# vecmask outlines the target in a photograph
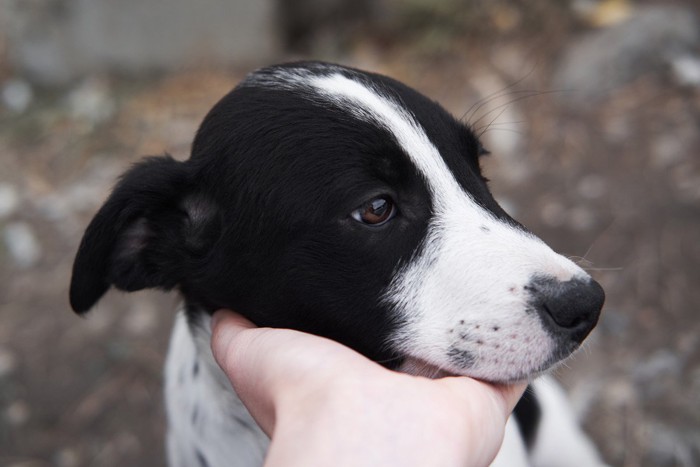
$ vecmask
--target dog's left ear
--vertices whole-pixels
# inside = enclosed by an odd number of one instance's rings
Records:
[[[218,237],[220,229],[218,210],[201,193],[197,193],[192,185],[186,163],[177,161],[168,156],[148,158],[136,165],[124,175],[86,230],[75,259],[70,290],[70,302],[73,309],[80,314],[87,312],[112,285],[124,291],[134,291],[146,288],[171,289],[179,284],[192,261],[203,256]]]

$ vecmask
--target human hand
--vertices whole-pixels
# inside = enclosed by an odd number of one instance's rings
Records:
[[[381,465],[423,466],[427,465],[486,466],[492,461],[501,445],[507,419],[527,385],[497,386],[465,377],[448,377],[432,380],[391,371],[344,346],[328,339],[288,329],[257,328],[242,316],[226,310],[216,312],[212,321],[212,348],[214,357],[227,375],[240,398],[263,430],[272,438],[265,466],[336,466]]]

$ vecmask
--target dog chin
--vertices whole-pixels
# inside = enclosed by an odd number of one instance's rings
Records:
[[[512,376],[506,375],[499,375],[495,377],[486,377],[482,375],[473,375],[468,372],[460,373],[448,370],[414,357],[406,357],[402,364],[395,370],[402,373],[433,379],[454,376],[464,376],[493,384],[513,384],[527,381],[531,381],[544,374],[549,372],[546,370],[536,370],[531,372],[514,374]]]
[[[450,376],[458,376],[457,374],[450,372],[428,362],[412,357],[407,357],[397,370],[397,371],[415,376],[419,376],[434,379]]]

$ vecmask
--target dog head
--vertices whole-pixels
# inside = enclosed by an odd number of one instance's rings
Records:
[[[389,366],[416,372],[425,366],[497,382],[522,379],[547,369],[576,349],[596,324],[605,297],[600,286],[570,260],[557,254],[502,210],[490,193],[478,161],[484,150],[471,130],[430,99],[390,78],[324,63],[299,63],[266,68],[253,73],[209,111],[196,136],[190,159],[181,163],[166,156],[146,159],[125,174],[86,231],[75,261],[70,294],[73,309],[84,314],[111,286],[130,292],[149,287],[180,290],[190,307],[210,312],[221,307],[234,309],[261,326],[288,327],[331,337]]]

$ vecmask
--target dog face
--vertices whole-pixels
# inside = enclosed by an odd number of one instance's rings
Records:
[[[209,112],[195,138],[191,159],[182,163],[167,157],[149,158],[126,173],[85,233],[74,266],[70,300],[75,311],[86,312],[111,285],[129,291],[150,287],[181,290],[191,310],[212,311],[221,307],[233,308],[259,325],[299,329],[333,338],[388,366],[414,372],[437,369],[494,381],[518,380],[542,371],[574,351],[597,322],[604,298],[601,287],[576,265],[553,251],[504,212],[490,194],[477,160],[484,150],[472,132],[435,103],[415,91],[389,78],[324,63],[300,63],[267,68],[252,74]]]

